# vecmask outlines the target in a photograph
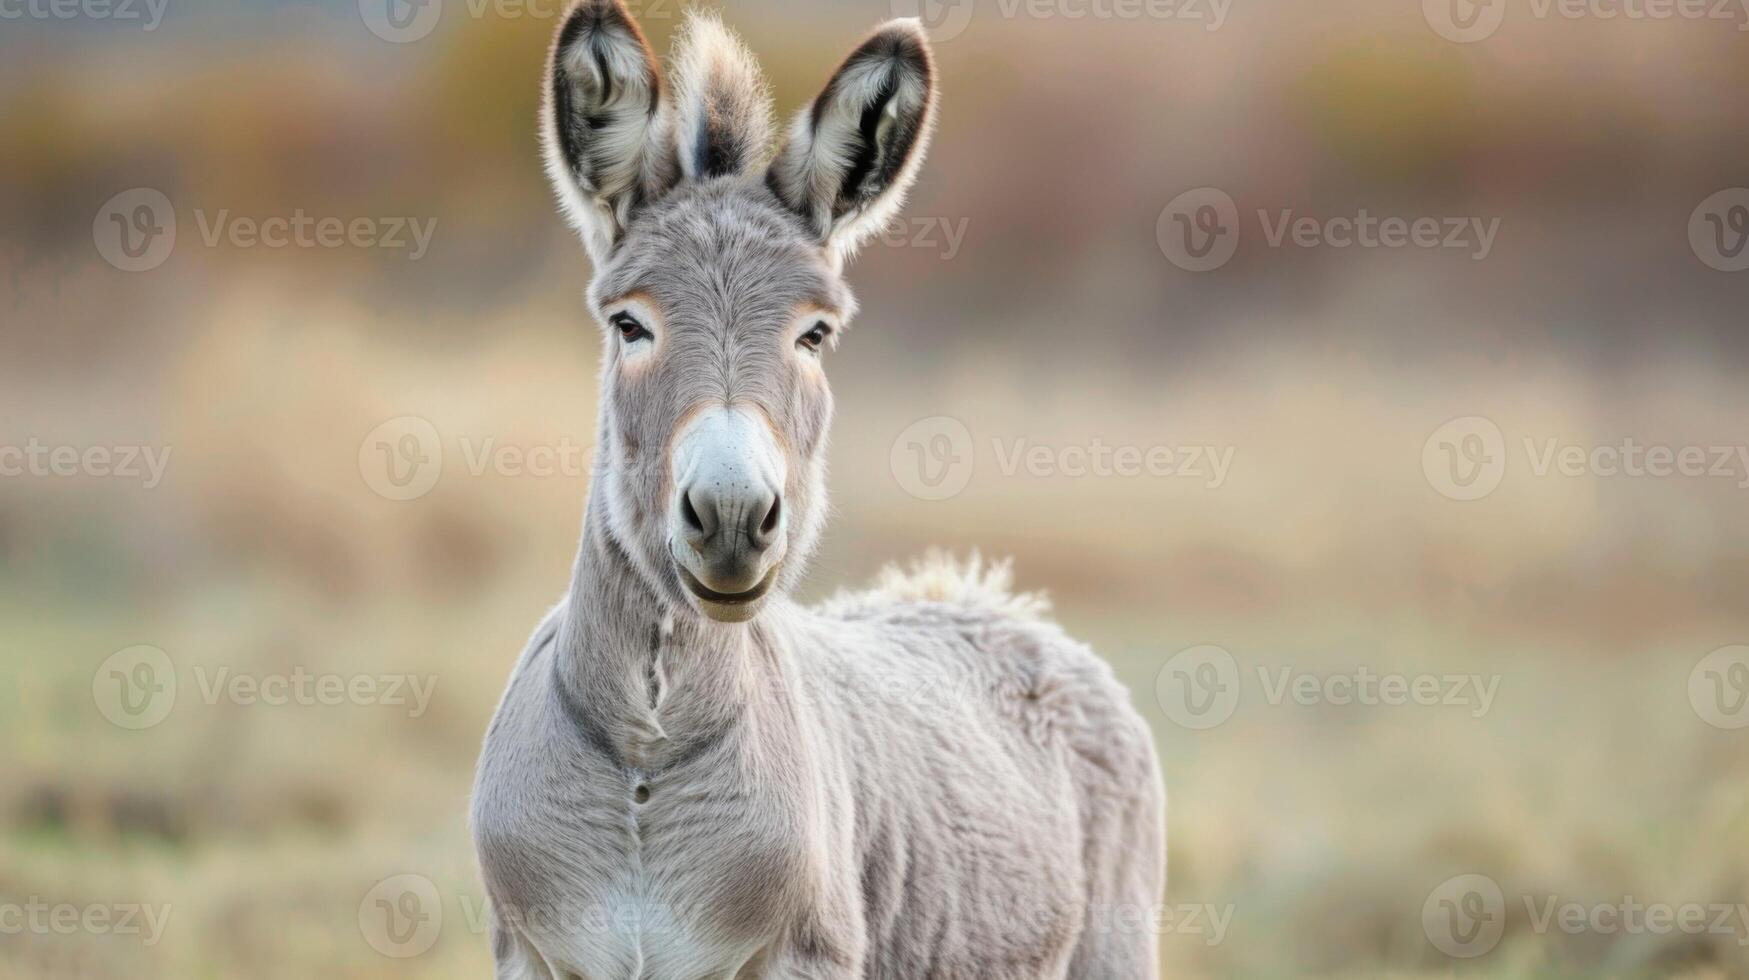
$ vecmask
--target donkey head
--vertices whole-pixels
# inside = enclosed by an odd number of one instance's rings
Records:
[[[885,23],[850,54],[815,100],[798,114],[774,157],[770,97],[757,65],[739,41],[711,16],[693,16],[676,43],[672,97],[664,87],[655,57],[621,0],[580,0],[564,18],[549,58],[543,130],[547,168],[567,216],[582,236],[596,268],[588,299],[605,332],[596,481],[608,533],[653,590],[719,621],[752,619],[769,595],[792,585],[817,539],[825,511],[825,446],[833,405],[821,363],[855,309],[841,274],[846,259],[895,214],[921,163],[933,121],[936,87],[931,53],[918,21]]]

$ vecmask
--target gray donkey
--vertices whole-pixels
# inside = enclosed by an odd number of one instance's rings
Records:
[[[936,71],[922,26],[910,19],[885,23],[849,55],[773,155],[769,96],[753,59],[714,17],[690,18],[677,45],[672,96],[639,29],[619,0],[582,0],[565,15],[549,58],[543,126],[548,171],[596,266],[588,302],[605,331],[597,453],[570,591],[538,627],[514,669],[479,760],[471,822],[492,912],[497,977],[554,980],[1155,978],[1158,968],[1152,916],[1164,890],[1163,791],[1149,732],[1105,663],[1042,617],[1041,602],[1008,593],[1007,570],[937,559],[814,609],[789,599],[826,516],[825,453],[832,402],[821,363],[855,310],[840,270],[859,244],[893,217],[920,166],[936,111]]]

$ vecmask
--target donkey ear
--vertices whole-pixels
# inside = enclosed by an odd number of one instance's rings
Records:
[[[680,165],[686,179],[697,180],[745,172],[768,162],[772,137],[770,91],[754,57],[714,13],[691,13],[674,49],[677,120],[676,141]]]
[[[549,56],[542,130],[547,169],[565,212],[598,263],[611,252],[635,209],[669,189],[678,177],[670,131],[670,113],[664,102],[656,58],[622,0],[578,0],[564,17]]]
[[[856,48],[836,71],[820,95],[793,120],[787,142],[768,173],[768,184],[783,203],[800,214],[837,258],[848,257],[869,236],[878,232],[898,210],[922,163],[934,120],[937,86],[933,59],[921,21],[912,18],[888,21]]]

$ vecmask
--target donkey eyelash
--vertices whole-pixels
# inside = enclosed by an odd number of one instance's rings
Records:
[[[622,311],[612,315],[608,322],[618,330],[623,340],[630,343],[645,339],[650,339],[654,337],[644,325],[628,312]]]
[[[797,344],[806,350],[818,353],[835,333],[834,327],[824,321],[818,321],[797,339]]]

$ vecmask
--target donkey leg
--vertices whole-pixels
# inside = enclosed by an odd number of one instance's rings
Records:
[[[1154,911],[1164,899],[1164,859],[1159,810],[1149,800],[1095,831],[1102,837],[1089,847],[1091,881],[1087,918],[1066,975],[1071,980],[1154,980],[1158,975],[1158,942]]]
[[[1086,920],[1067,975],[1071,980],[1154,980],[1159,970],[1155,911],[1165,899],[1165,798],[1153,747],[1145,729],[1122,725],[1110,728],[1105,745],[1112,772],[1127,773],[1127,778],[1111,779],[1103,767],[1090,767],[1082,772],[1084,856],[1088,887]]]

